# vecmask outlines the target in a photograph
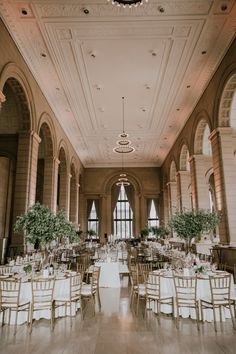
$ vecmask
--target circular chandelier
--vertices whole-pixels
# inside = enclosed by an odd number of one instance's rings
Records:
[[[109,2],[111,1],[112,4],[117,6],[120,7],[121,7],[121,6],[125,8],[125,7],[129,7],[129,8],[133,7],[142,6],[144,3],[145,1],[147,4],[148,0],[106,0]]]
[[[118,146],[113,149],[114,152],[119,153],[133,153],[131,152],[135,151],[134,147],[125,145],[123,146]]]

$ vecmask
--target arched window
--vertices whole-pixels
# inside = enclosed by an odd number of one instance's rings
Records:
[[[123,184],[120,188],[120,190],[118,198],[115,209],[114,210],[113,216],[114,224],[114,234],[119,238],[125,239],[126,238],[131,238],[133,235],[133,212],[130,206],[126,192],[124,187]]]
[[[93,199],[91,210],[88,219],[88,230],[93,230],[96,234],[96,236],[98,236],[99,228],[99,222],[97,213],[94,200]]]

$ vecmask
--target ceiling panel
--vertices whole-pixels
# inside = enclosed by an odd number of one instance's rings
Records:
[[[235,1],[207,0],[185,0],[167,1],[149,0],[148,4],[141,7],[129,9],[118,8],[105,0],[88,0],[85,5],[83,1],[48,1],[40,0],[34,1],[0,0],[1,15],[17,45],[65,132],[69,138],[85,167],[121,166],[121,156],[113,152],[119,134],[122,130],[122,96],[125,96],[124,113],[125,130],[129,133],[135,152],[125,155],[125,165],[130,166],[160,166],[227,50],[235,35],[236,9]],[[85,14],[85,6],[89,13]]]

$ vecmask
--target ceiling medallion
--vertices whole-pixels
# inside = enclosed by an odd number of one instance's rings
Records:
[[[132,8],[130,7],[135,7],[142,6],[143,4],[148,2],[148,0],[106,0],[109,2],[111,1],[112,5],[117,5],[115,6],[121,7],[121,6],[125,8],[127,7]]]

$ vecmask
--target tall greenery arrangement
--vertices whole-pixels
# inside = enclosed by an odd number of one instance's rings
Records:
[[[17,217],[13,230],[16,232],[23,230],[26,242],[35,245],[39,247],[49,245],[53,241],[62,238],[67,238],[68,236],[70,242],[78,238],[74,225],[69,222],[66,217],[63,211],[59,211],[56,215],[51,211],[51,209],[37,202],[33,205],[22,215]]]
[[[165,238],[165,236],[167,236],[170,232],[168,228],[162,225],[158,227],[156,226],[154,226],[150,227],[150,231],[154,234],[152,235],[156,235],[156,236],[161,238]]]
[[[212,212],[208,210],[201,209],[197,210],[192,210],[180,212],[176,212],[172,217],[168,223],[171,229],[177,233],[179,237],[185,239],[188,249],[190,246],[191,242],[193,238],[200,237],[204,233],[208,233],[211,231],[213,231],[220,221],[220,215],[216,212]]]

